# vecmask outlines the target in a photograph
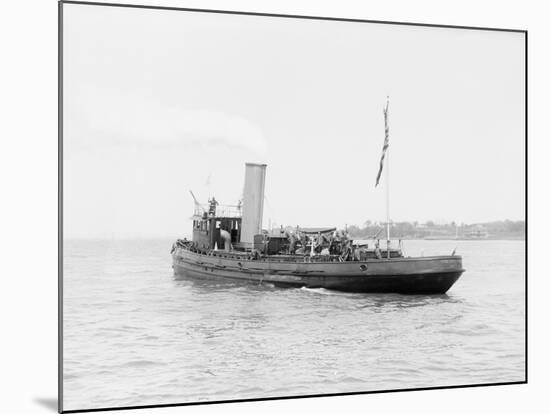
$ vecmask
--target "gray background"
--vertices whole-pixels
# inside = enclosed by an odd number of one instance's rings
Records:
[[[470,222],[524,218],[524,41],[523,34],[369,24],[79,6],[70,4],[65,7],[64,237],[69,238],[171,237],[188,233],[192,203],[188,188],[204,201],[213,194],[223,203],[236,203],[242,192],[245,161],[268,162],[264,224],[343,225],[385,219],[384,177],[380,187],[374,188],[384,131],[382,108],[390,94],[391,211],[393,220]]]

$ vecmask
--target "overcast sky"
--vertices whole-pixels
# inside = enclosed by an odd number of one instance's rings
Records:
[[[213,194],[221,203],[234,204],[242,195],[245,162],[267,162],[264,227],[269,221],[287,225],[331,225],[358,224],[385,219],[385,174],[378,189],[374,187],[384,136],[383,106],[390,95],[391,216],[393,220],[475,222],[524,218],[524,104],[524,39],[522,34],[451,29],[104,7],[64,4],[64,229],[66,238],[179,237],[190,233],[193,203],[188,191],[192,190],[204,202]]]

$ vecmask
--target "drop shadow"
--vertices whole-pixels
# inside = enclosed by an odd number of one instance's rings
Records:
[[[58,412],[58,399],[56,398],[36,398],[35,397],[34,402],[54,412]]]

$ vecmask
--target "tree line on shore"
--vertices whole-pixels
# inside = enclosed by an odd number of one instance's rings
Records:
[[[422,223],[415,221],[411,222],[407,221],[397,222],[393,222],[391,226],[391,239],[400,238],[493,238],[506,238],[521,239],[525,237],[525,221],[501,220],[503,221],[495,221],[469,224],[453,222],[447,223],[437,223],[433,221],[429,221]],[[386,235],[385,223],[381,222],[373,222],[369,220],[364,223],[362,227],[355,225],[348,226],[347,230],[351,237],[368,239],[372,238],[385,239]]]

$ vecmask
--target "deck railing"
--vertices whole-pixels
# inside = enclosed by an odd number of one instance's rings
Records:
[[[214,216],[219,217],[238,218],[242,217],[242,206],[238,205],[217,204],[215,210]],[[205,212],[208,216],[212,216],[210,213],[210,208],[207,206],[195,205],[194,216],[203,216]]]

